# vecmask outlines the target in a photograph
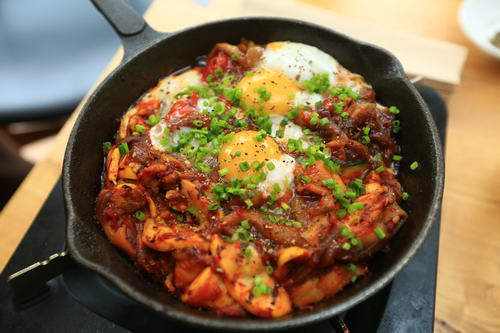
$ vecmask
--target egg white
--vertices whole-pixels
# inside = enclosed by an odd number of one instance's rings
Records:
[[[294,172],[296,161],[293,157],[287,154],[282,154],[281,159],[272,159],[268,161],[271,162],[275,165],[275,169],[268,171],[266,178],[264,181],[258,184],[257,188],[268,196],[273,190],[273,185],[278,184],[282,190],[278,194],[278,196],[282,196],[285,192],[293,187]]]
[[[280,71],[299,82],[303,82],[310,79],[315,75],[320,74],[327,73],[330,81],[330,85],[334,85],[337,80],[337,75],[339,71],[339,64],[333,57],[313,46],[300,43],[288,42],[276,42],[267,44],[257,67]]]

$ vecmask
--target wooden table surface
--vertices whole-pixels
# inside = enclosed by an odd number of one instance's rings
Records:
[[[449,123],[446,152],[446,183],[442,217],[436,307],[436,332],[500,332],[500,200],[495,193],[500,187],[500,153],[497,146],[500,142],[500,62],[485,55],[467,40],[459,28],[457,21],[457,12],[461,1],[453,0],[376,0],[302,0],[307,3],[354,17],[385,27],[464,45],[470,50],[460,85],[449,100]],[[36,166],[0,215],[0,269],[2,269],[32,221],[60,174],[63,150],[74,119],[73,116],[60,134],[56,143],[47,158]],[[147,15],[154,28],[158,26],[153,21],[159,22],[163,14],[158,9],[158,3]],[[119,56],[115,56],[107,71],[117,64]]]

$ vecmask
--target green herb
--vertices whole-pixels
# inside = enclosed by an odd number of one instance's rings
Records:
[[[349,113],[347,112],[342,112],[341,115],[342,118],[345,118],[349,117]]]
[[[364,127],[362,130],[365,135],[368,135],[370,133],[371,129],[370,127]]]
[[[324,73],[322,74],[317,74],[315,75],[310,79],[303,82],[303,86],[311,93],[322,93],[328,89],[330,85],[328,73]]]
[[[129,152],[129,148],[127,143],[126,142],[124,142],[122,143],[118,146],[118,148],[121,156],[125,155]]]
[[[104,153],[108,153],[109,151],[112,147],[112,143],[110,142],[104,142],[102,146],[103,148]]]
[[[349,242],[345,242],[344,244],[343,242],[342,248],[345,250],[350,250],[351,248],[351,244]]]
[[[349,213],[354,214],[356,211],[361,210],[364,208],[364,204],[361,202],[355,202],[351,204],[350,205],[348,209]]]
[[[346,209],[340,209],[336,211],[337,216],[340,218],[344,218],[347,214],[347,213]]]
[[[143,134],[145,132],[146,128],[145,126],[138,124],[135,127],[135,131],[140,134]]]
[[[266,268],[266,273],[270,275],[274,272],[274,270],[272,266],[271,265],[267,265]]]
[[[384,239],[386,236],[385,232],[380,227],[376,227],[374,230],[375,233],[379,239]]]
[[[375,172],[380,173],[384,171],[385,169],[385,167],[384,166],[380,166],[376,168],[375,171]]]
[[[203,121],[201,120],[193,120],[192,124],[193,122],[193,126],[194,125],[198,127],[202,127],[203,125]]]
[[[139,210],[137,211],[136,211],[134,215],[137,220],[141,221],[141,222],[145,220],[145,213],[143,211]]]
[[[253,202],[249,199],[248,199],[244,200],[244,201],[248,208],[252,207],[253,206]]]
[[[346,226],[342,226],[340,229],[340,235],[343,237],[351,239],[356,235],[353,232],[349,231],[347,227]]]
[[[400,155],[393,155],[393,158],[391,158],[395,161],[400,161],[404,158]]]
[[[245,75],[248,77],[252,77],[255,73],[252,71],[248,71]]]
[[[343,86],[345,87],[340,87],[328,89],[328,93],[334,96],[338,96],[341,100],[344,100],[348,98],[351,98],[357,101],[360,97],[359,93],[355,92],[354,90],[349,87]]]
[[[292,108],[286,115],[288,119],[293,119],[297,117],[298,115],[298,109],[296,108]]]
[[[223,70],[221,68],[217,68],[216,70],[215,68],[215,72],[214,70],[216,76],[218,77],[222,77],[223,75]]]
[[[238,55],[234,54],[232,55],[231,55],[230,59],[233,61],[238,61],[240,59]]]
[[[242,221],[241,222],[241,226],[246,230],[250,229],[250,224],[248,220],[244,220]]]
[[[330,120],[327,118],[325,117],[320,120],[320,125],[323,126],[324,126],[330,123]]]
[[[246,247],[245,249],[244,247],[243,253],[246,258],[249,259],[252,257],[253,253],[250,247]]]
[[[187,209],[188,212],[194,215],[196,215],[198,212],[198,208],[194,206],[189,206]]]
[[[299,177],[300,177],[300,179],[307,183],[311,182],[312,180],[309,176],[301,174]]]
[[[367,135],[361,137],[361,142],[364,144],[369,144],[371,141],[370,137]]]
[[[410,168],[411,170],[415,170],[419,167],[419,163],[416,161],[415,161],[411,163]]]
[[[148,118],[148,120],[146,122],[148,125],[153,126],[159,123],[161,119],[160,116],[156,115],[150,115]]]
[[[403,200],[408,200],[409,198],[409,194],[407,192],[403,192],[401,197],[402,197]]]
[[[216,210],[221,208],[220,203],[216,202],[213,202],[209,204],[207,208],[209,209],[207,210]]]
[[[228,174],[229,171],[228,168],[223,168],[219,170],[218,173],[220,176],[224,176]]]
[[[396,115],[400,113],[400,111],[396,106],[392,106],[389,108],[389,112],[395,115]]]
[[[261,87],[256,88],[253,90],[259,94],[259,102],[267,101],[270,99],[271,95],[271,94],[265,87],[261,86]]]
[[[240,170],[245,172],[246,171],[250,170],[250,166],[248,162],[246,161],[239,163],[239,168]]]
[[[351,272],[356,270],[357,268],[357,266],[356,265],[352,263],[348,263],[346,266],[346,270]]]

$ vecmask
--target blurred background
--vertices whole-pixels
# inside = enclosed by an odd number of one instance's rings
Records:
[[[2,187],[0,193],[0,210],[30,169],[32,165],[44,157],[56,134],[115,53],[119,46],[119,41],[112,29],[96,10],[90,1],[84,0],[69,1],[65,0],[35,1],[27,0],[1,0],[0,5],[0,183]],[[152,0],[135,0],[130,2],[135,9],[143,13]]]

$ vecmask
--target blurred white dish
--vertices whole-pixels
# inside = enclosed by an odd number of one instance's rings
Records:
[[[500,59],[500,48],[493,45],[491,41],[494,36],[498,33],[500,34],[500,0],[465,0],[462,4],[459,13],[459,22],[463,31],[472,42],[484,51],[492,56]]]

